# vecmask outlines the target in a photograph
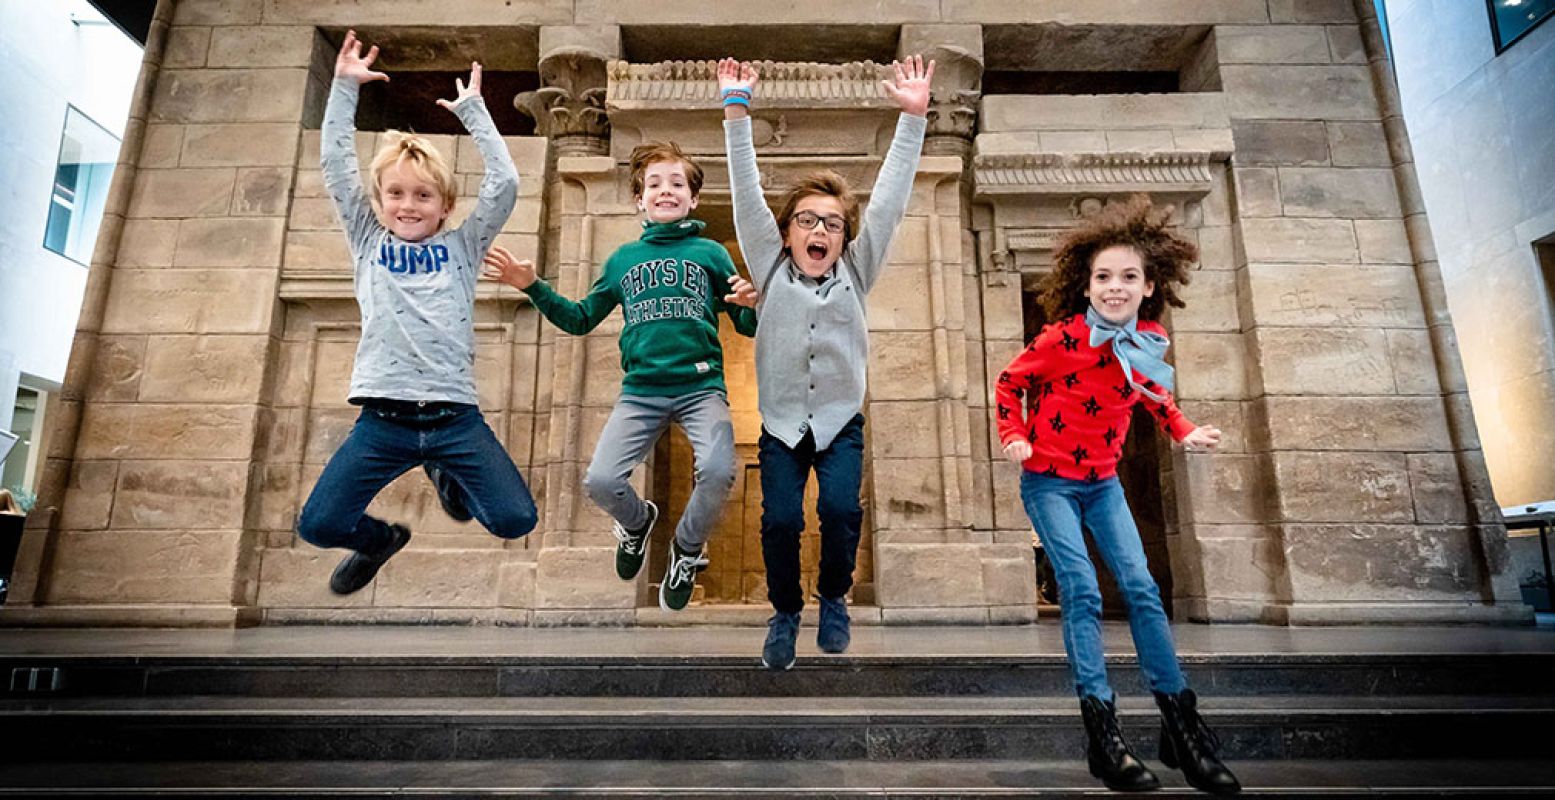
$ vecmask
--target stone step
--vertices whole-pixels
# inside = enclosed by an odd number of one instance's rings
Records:
[[[654,697],[1058,696],[1067,698],[1074,694],[1065,659],[1060,655],[816,655],[803,657],[790,672],[774,673],[760,669],[756,655],[597,655],[566,657],[550,655],[319,655],[244,655],[202,656],[0,655],[0,675],[12,696],[64,696],[447,697],[557,696]],[[1555,673],[1555,653],[1411,654],[1356,655],[1287,653],[1259,655],[1183,655],[1182,660],[1191,684],[1204,696],[1329,695],[1468,695],[1491,689],[1500,695],[1555,695],[1547,677]],[[1133,655],[1108,657],[1112,683],[1121,694],[1145,694],[1145,685]]]
[[[1107,794],[1078,760],[1043,761],[1022,759],[933,761],[886,763],[867,761],[592,761],[292,762],[282,768],[266,763],[194,762],[0,764],[0,796],[139,796],[176,794],[229,797],[406,795],[416,797],[606,797],[639,800],[674,798],[681,800],[786,800],[790,798],[908,798],[947,800],[982,798],[1080,798]],[[1233,765],[1244,787],[1241,797],[1299,799],[1342,796],[1382,796],[1391,798],[1548,796],[1555,791],[1555,763],[1548,759],[1483,762],[1458,760],[1356,761],[1239,761]],[[1207,797],[1187,787],[1179,774],[1154,765],[1164,785],[1155,797]]]
[[[500,759],[773,760],[847,759],[885,761],[1078,757],[1083,747],[1078,707],[1071,699],[1054,697],[714,698],[55,698],[48,701],[8,700],[0,704],[0,727],[27,733],[0,751],[0,761],[371,760],[431,761]],[[1555,727],[1555,699],[1520,696],[1271,696],[1216,699],[1203,705],[1228,758],[1277,760],[1428,758],[1492,759],[1547,756],[1545,733]],[[1126,697],[1119,703],[1122,722],[1142,756],[1153,757],[1159,718],[1148,698]]]

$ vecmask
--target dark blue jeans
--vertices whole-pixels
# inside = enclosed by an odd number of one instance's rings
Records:
[[[388,405],[371,404],[364,407],[348,437],[329,461],[313,489],[299,517],[297,528],[300,538],[319,547],[340,547],[362,552],[375,552],[391,540],[388,524],[364,513],[370,502],[391,480],[426,462],[441,469],[461,501],[490,532],[508,540],[528,534],[537,524],[537,509],[525,481],[475,405],[436,404],[421,408],[405,402]]]
[[[1021,494],[1027,512],[1055,569],[1062,612],[1061,627],[1071,673],[1079,696],[1093,695],[1103,700],[1114,699],[1106,674],[1101,620],[1102,600],[1094,564],[1090,560],[1082,527],[1089,530],[1097,548],[1116,580],[1127,608],[1129,624],[1142,670],[1152,690],[1176,695],[1186,686],[1156,583],[1149,571],[1139,532],[1117,477],[1093,483],[1022,471]]]
[[[814,470],[819,488],[817,510],[820,522],[821,556],[817,590],[825,599],[841,598],[852,588],[862,517],[860,501],[864,418],[861,413],[848,423],[825,450],[816,451],[813,433],[808,432],[795,449],[763,430],[759,440],[759,464],[763,497],[761,533],[769,600],[776,611],[795,614],[805,606],[801,582],[800,539],[805,526],[804,496],[810,470]]]

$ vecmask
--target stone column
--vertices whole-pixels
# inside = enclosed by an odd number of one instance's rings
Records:
[[[975,24],[909,24],[903,26],[898,49],[899,57],[921,54],[925,61],[934,60],[936,65],[928,117],[929,125],[924,147],[925,154],[969,157],[975,128],[984,62],[982,27]]]
[[[605,103],[607,62],[621,57],[620,27],[608,26],[554,26],[540,28],[539,44],[541,89],[519,94],[513,102],[518,109],[536,120],[538,133],[552,140],[554,151],[558,157],[604,155],[608,153],[610,128]]]

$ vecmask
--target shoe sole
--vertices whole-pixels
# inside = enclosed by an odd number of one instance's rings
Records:
[[[796,661],[796,658],[790,659],[788,663],[779,667],[774,667],[767,662],[767,661],[764,655],[761,659],[761,663],[764,668],[770,671],[788,671],[793,667]]]

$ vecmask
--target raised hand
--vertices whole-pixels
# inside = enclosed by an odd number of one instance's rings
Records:
[[[731,292],[724,297],[724,301],[729,304],[743,306],[755,309],[759,296],[751,282],[739,276],[735,276],[730,279],[730,286]]]
[[[379,54],[379,49],[376,45],[371,47],[364,58],[361,53],[362,42],[357,38],[354,30],[348,30],[337,57],[334,76],[352,78],[359,84],[378,80],[389,81],[389,76],[382,72],[372,70],[371,66]]]
[[[1028,441],[1021,439],[1015,439],[1004,446],[1003,451],[1004,456],[1010,461],[1017,464],[1021,464],[1031,457],[1033,451],[1031,445]]]
[[[537,276],[533,262],[526,259],[516,259],[511,252],[500,246],[493,246],[483,260],[484,268],[483,277],[497,280],[521,290],[526,289],[537,281]]]
[[[481,82],[482,66],[477,62],[472,62],[468,85],[462,80],[456,78],[456,98],[451,101],[441,98],[436,101],[439,106],[453,112],[456,106],[471,97],[479,97],[481,93]]]
[[[896,101],[903,113],[921,116],[925,115],[929,104],[931,83],[936,63],[931,59],[925,67],[921,54],[906,57],[905,61],[893,62],[894,80],[881,81],[886,91]]]
[[[749,62],[740,62],[732,58],[724,58],[718,63],[717,74],[720,98],[726,89],[736,89],[753,93],[759,78],[758,73]]]
[[[718,63],[717,73],[720,103],[726,96],[726,92],[742,93],[748,101],[753,99],[755,86],[759,79],[758,73],[749,62],[740,62],[732,58],[724,58]],[[725,119],[739,119],[748,115],[748,106],[736,103],[723,104]]]
[[[1213,450],[1221,442],[1222,432],[1213,425],[1204,425],[1196,428],[1184,438],[1183,443],[1188,450]]]

